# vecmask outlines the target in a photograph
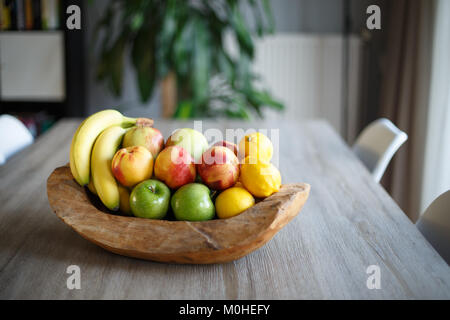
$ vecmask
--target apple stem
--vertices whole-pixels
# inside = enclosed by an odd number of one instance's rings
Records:
[[[145,127],[152,127],[154,123],[153,119],[149,118],[137,118],[136,121],[136,126]]]
[[[211,193],[210,198],[213,199],[214,199],[218,192],[217,190],[213,190]]]
[[[153,193],[155,193],[155,188],[154,190],[153,186],[149,186],[149,190]]]

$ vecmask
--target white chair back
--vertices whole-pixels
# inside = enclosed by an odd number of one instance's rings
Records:
[[[450,263],[450,189],[448,191],[442,194],[436,199],[431,204],[416,224],[417,227],[424,236],[449,265]]]
[[[389,119],[381,118],[368,125],[361,133],[353,146],[353,151],[365,165],[371,173],[375,181],[379,182],[385,171],[390,161],[396,152],[400,147],[408,138],[407,134],[396,127]]]
[[[5,163],[7,159],[15,153],[21,150],[32,143],[34,139],[29,131],[21,121],[14,117],[10,115],[0,115],[0,165]]]

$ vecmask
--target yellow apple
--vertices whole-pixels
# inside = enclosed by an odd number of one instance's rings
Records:
[[[153,157],[150,151],[148,151],[145,147],[139,146],[134,146],[132,147],[123,148],[117,151],[112,160],[112,171],[116,179],[125,187],[131,187],[151,177],[153,172]]]

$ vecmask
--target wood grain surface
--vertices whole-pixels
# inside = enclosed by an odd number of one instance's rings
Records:
[[[117,299],[122,298],[145,299],[399,299],[450,299],[450,269],[380,185],[373,182],[371,176],[327,123],[322,121],[273,123],[265,122],[244,123],[225,121],[204,121],[201,129],[218,128],[224,132],[228,128],[279,129],[268,134],[274,141],[279,135],[279,144],[274,145],[283,183],[307,182],[312,186],[309,198],[301,213],[264,246],[243,258],[229,263],[209,265],[188,265],[166,264],[129,258],[110,253],[84,239],[54,216],[47,199],[46,179],[54,169],[67,163],[71,137],[81,120],[61,120],[32,146],[16,155],[0,168],[0,299],[28,298],[37,299]],[[81,271],[81,290],[68,290],[66,284],[69,275],[66,271],[70,265],[78,265]],[[368,289],[366,270],[371,264],[380,267],[381,289]],[[176,127],[193,127],[193,122],[156,121],[155,125],[167,137]]]
[[[272,238],[275,234],[297,215],[307,200],[310,189],[310,185],[302,183],[283,185],[279,191],[259,202],[239,215],[228,219],[217,219],[201,222],[156,220],[116,215],[110,213],[95,204],[95,200],[85,188],[81,187],[73,178],[70,168],[66,165],[55,169],[47,180],[47,193],[51,208],[60,219],[85,238],[109,251],[126,256],[162,262],[189,264],[205,264],[229,262],[238,259],[259,248]]]

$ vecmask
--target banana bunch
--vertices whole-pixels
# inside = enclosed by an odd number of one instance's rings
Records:
[[[114,155],[121,145],[123,137],[129,128],[139,123],[143,123],[152,124],[154,120],[142,118],[132,118],[126,117],[116,110],[103,110],[92,115],[83,121],[76,131],[71,142],[70,155],[70,168],[73,176],[78,183],[82,186],[87,186],[93,193],[97,194],[105,206],[109,209],[115,211],[119,209],[120,198],[119,187],[111,171],[111,161]]]

